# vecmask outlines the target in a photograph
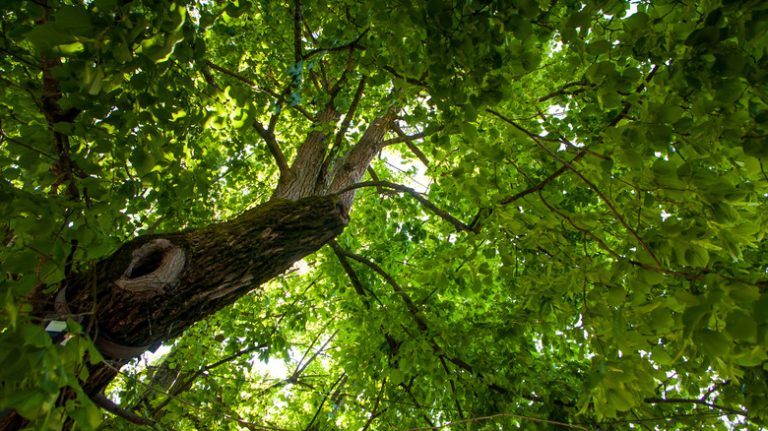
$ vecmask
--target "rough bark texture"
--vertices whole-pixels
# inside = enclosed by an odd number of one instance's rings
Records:
[[[277,116],[273,117],[268,127],[256,127],[272,152],[280,169],[280,180],[270,201],[230,221],[191,231],[143,236],[126,243],[111,256],[93,265],[87,272],[71,274],[72,258],[68,259],[66,276],[55,302],[45,309],[37,309],[35,314],[48,320],[80,315],[89,316],[83,323],[97,347],[109,361],[91,366],[88,380],[81,385],[88,395],[95,396],[114,378],[120,366],[151,347],[181,334],[185,328],[206,317],[283,272],[300,259],[314,252],[341,232],[347,223],[355,192],[351,189],[338,196],[339,192],[361,180],[372,159],[383,148],[385,136],[396,116],[397,107],[391,106],[370,124],[359,141],[351,145],[344,157],[337,157],[344,146],[346,133],[365,85],[365,77],[361,79],[355,98],[336,137],[336,147],[329,152],[328,147],[341,115],[332,101],[339,92],[354,64],[350,55],[347,68],[334,86],[329,89],[330,102],[316,113],[313,126],[300,146],[289,168],[273,132]],[[60,58],[42,58],[43,80],[40,107],[52,131],[58,121],[72,121],[78,112],[63,113],[58,103],[62,93],[51,69],[60,63]],[[81,199],[75,175],[85,176],[70,159],[68,136],[54,132],[54,142],[59,158],[56,168],[59,179],[52,189],[55,194],[60,184],[73,202]],[[24,419],[12,412],[0,413],[0,430],[16,430],[25,427]],[[59,399],[65,400],[72,395],[65,390]],[[77,242],[73,241],[72,250],[76,250]],[[47,22],[47,13],[40,23]]]
[[[142,236],[127,243],[109,257],[97,263],[88,271],[74,275],[67,280],[64,291],[48,311],[49,317],[66,318],[62,314],[93,313],[94,318],[84,323],[91,331],[95,344],[112,364],[96,364],[90,368],[90,377],[82,385],[87,394],[95,396],[115,377],[116,369],[151,346],[179,335],[188,326],[206,317],[288,269],[298,260],[314,252],[340,233],[349,220],[337,196],[308,197],[297,201],[275,200],[246,212],[233,220],[197,230],[177,233]],[[0,418],[0,430],[20,429],[24,424],[24,420],[13,413]]]
[[[92,271],[76,275],[67,285],[67,303],[74,314],[96,309],[96,335],[124,345],[147,345],[177,336],[188,326],[231,303],[249,291],[285,271],[298,260],[315,251],[342,231],[347,222],[346,214],[339,205],[337,197],[304,198],[296,202],[276,200],[248,211],[231,221],[187,232],[140,237],[126,244],[110,257],[96,264]],[[133,274],[126,274],[136,250],[157,239],[163,239],[184,251],[185,259],[184,266],[175,280],[154,291],[136,291],[120,287],[120,281],[147,277],[167,269],[161,264],[169,251],[149,256],[132,268]]]
[[[314,130],[309,133],[299,149],[296,157],[289,171],[282,173],[279,183],[273,195],[273,199],[287,199],[294,200],[304,196],[317,195],[315,188],[320,174],[323,160],[327,147],[327,133],[322,130]],[[338,120],[338,113],[332,106],[328,106],[318,114],[318,119],[315,126],[322,129]]]

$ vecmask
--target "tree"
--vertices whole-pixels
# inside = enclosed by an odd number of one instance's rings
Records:
[[[441,429],[446,428],[605,429],[759,428],[768,424],[768,296],[765,257],[768,137],[768,6],[759,1],[519,1],[430,0],[426,2],[102,0],[86,1],[3,1],[0,118],[0,189],[3,328],[0,334],[0,428],[156,429]],[[133,359],[163,344],[165,353],[155,361]]]

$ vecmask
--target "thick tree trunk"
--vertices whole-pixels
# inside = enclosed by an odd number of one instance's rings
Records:
[[[92,271],[80,274],[67,285],[67,302],[74,313],[90,311],[95,302],[97,317],[96,324],[99,336],[128,345],[147,345],[177,336],[188,326],[227,305],[251,290],[285,271],[297,261],[314,252],[342,231],[348,220],[335,195],[294,201],[276,200],[248,211],[231,221],[188,232],[144,236],[129,242],[108,258],[96,264]]]
[[[115,376],[117,367],[154,345],[177,336],[188,326],[206,317],[288,269],[297,261],[314,252],[342,232],[348,221],[347,213],[337,196],[329,195],[292,201],[276,199],[244,213],[233,220],[197,230],[168,234],[159,234],[139,237],[125,244],[111,256],[95,264],[91,269],[69,277],[47,315],[62,319],[68,314],[94,316],[83,322],[90,331],[97,347],[113,365],[97,364],[91,367],[89,378],[82,385],[88,395],[97,395]],[[10,413],[0,420],[0,430],[20,429],[25,421]]]

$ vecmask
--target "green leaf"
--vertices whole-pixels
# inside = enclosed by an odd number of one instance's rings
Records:
[[[34,419],[45,414],[53,405],[53,401],[49,394],[44,393],[36,389],[22,389],[9,394],[2,404],[5,408],[12,408],[17,411],[20,415],[28,419]]]
[[[757,335],[757,325],[753,318],[742,310],[734,310],[728,314],[726,322],[726,329],[731,337],[735,340],[741,340],[755,342]]]
[[[91,22],[89,14],[83,6],[64,6],[54,14],[54,23],[56,28],[67,34],[78,36],[91,36],[93,32],[93,28]]]
[[[588,54],[596,56],[602,54],[609,52],[611,48],[610,42],[606,40],[597,40],[599,41],[592,42],[587,45],[586,50]]]
[[[44,51],[49,49],[56,45],[67,44],[75,42],[75,38],[70,34],[57,28],[51,23],[44,23],[46,24],[37,25],[25,35],[26,39],[33,43],[38,50]]]
[[[694,337],[697,347],[705,353],[713,357],[722,357],[729,354],[732,344],[730,339],[720,332],[713,331],[708,329],[704,329],[697,332]]]
[[[637,12],[623,20],[623,24],[626,31],[643,31],[647,30],[650,21],[650,17],[646,13],[642,12]]]
[[[83,429],[88,430],[95,430],[102,423],[102,416],[100,410],[89,400],[83,402],[77,407],[68,412],[75,420],[77,425]]]

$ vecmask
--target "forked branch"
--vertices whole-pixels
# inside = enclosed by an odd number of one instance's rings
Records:
[[[259,86],[255,81],[241,74],[214,63],[209,60],[206,60],[204,65],[220,73],[221,73],[248,85],[253,91],[264,93],[274,98],[279,104],[285,104],[286,101],[284,96],[266,87]],[[290,107],[298,112],[310,121],[316,121],[316,116],[297,104],[289,104]],[[275,87],[280,87],[279,83],[275,82]]]
[[[356,39],[346,44],[341,45],[333,47],[323,48],[317,48],[309,51],[303,55],[303,59],[306,60],[311,58],[316,55],[325,53],[330,52],[342,51],[347,50],[365,50],[366,48],[360,44],[360,40],[368,33],[369,29],[370,28],[366,28]]]
[[[661,263],[644,240],[639,235],[626,221],[609,198],[598,188],[596,184],[587,178],[569,162],[563,159],[552,150],[541,142],[536,134],[532,133],[515,122],[492,109],[487,109],[488,112],[508,123],[528,136],[543,150],[551,157],[568,169],[572,171],[596,193],[609,208],[620,223],[638,242],[641,246],[657,265],[661,267]]]

